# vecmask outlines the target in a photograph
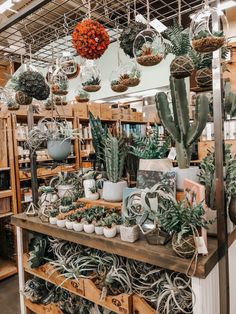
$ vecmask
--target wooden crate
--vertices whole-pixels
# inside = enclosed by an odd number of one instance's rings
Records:
[[[112,110],[111,105],[104,103],[105,104],[100,104],[100,115],[101,119],[105,119],[108,120],[112,119]]]
[[[100,104],[95,104],[89,103],[88,106],[88,112],[91,112],[94,116],[95,118],[100,117]]]
[[[137,121],[143,121],[143,113],[142,112],[138,112],[137,111],[136,116]]]
[[[72,117],[73,115],[73,108],[71,104],[67,104],[66,106],[56,106],[56,109],[53,110],[53,116],[55,117],[59,116],[66,117]],[[43,108],[41,108],[39,114],[46,117],[50,117],[52,116],[52,112],[51,110],[47,110]]]
[[[139,297],[140,296],[134,295],[133,294],[132,299],[133,310],[132,313],[135,314],[157,314],[160,312],[158,312],[149,305],[144,299]]]
[[[120,108],[112,108],[112,119],[116,119],[117,120],[121,119],[122,115]]]
[[[75,117],[87,119],[88,117],[88,105],[87,103],[83,103],[74,101],[73,109],[74,113],[74,115]]]
[[[198,159],[201,160],[207,155],[209,149],[210,150],[214,150],[214,141],[201,141],[199,142],[198,143]],[[236,140],[227,140],[226,139],[225,144],[229,144],[233,146],[231,146],[231,151],[233,155],[236,155]]]
[[[46,305],[33,303],[27,299],[25,297],[24,302],[26,307],[32,312],[38,314],[63,314],[63,313],[60,309],[58,305],[54,304],[50,304]]]
[[[84,279],[85,293],[85,298],[95,303],[113,311],[119,314],[131,314],[132,312],[132,295],[126,294],[122,294],[115,296],[107,296],[103,299],[101,299],[102,291],[98,289],[92,281],[88,279]],[[141,312],[145,314],[147,313],[143,312]]]
[[[38,277],[49,282],[50,282],[55,285],[65,289],[72,293],[73,293],[79,296],[83,296],[85,295],[84,286],[84,281],[83,279],[75,280],[69,280],[65,281],[65,277],[60,274],[59,272],[55,271],[53,267],[48,263],[45,264],[37,268],[30,268],[28,265],[28,255],[24,253],[24,258],[23,260],[24,264],[24,268],[26,272]]]

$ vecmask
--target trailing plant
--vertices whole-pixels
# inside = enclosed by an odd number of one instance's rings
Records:
[[[196,101],[196,107],[195,120],[190,124],[187,93],[184,79],[177,79],[170,77],[170,85],[172,101],[173,115],[171,112],[167,96],[164,92],[158,93],[156,96],[156,101],[157,109],[163,125],[170,134],[175,142],[178,164],[179,168],[189,168],[192,151],[192,144],[198,139],[206,125],[209,108],[209,99],[204,95],[198,95]]]
[[[158,125],[155,125],[153,129],[148,132],[146,136],[142,136],[134,135],[133,138],[133,143],[134,144],[129,147],[129,153],[130,153],[137,157],[141,159],[160,159],[166,157],[166,153],[168,152],[170,143],[170,139],[169,137],[164,141],[160,142],[159,139],[159,130]]]
[[[123,139],[114,137],[109,133],[108,133],[107,137],[104,143],[104,151],[107,176],[110,182],[116,183],[120,181],[123,174],[125,157],[126,157],[127,153],[127,148]]]

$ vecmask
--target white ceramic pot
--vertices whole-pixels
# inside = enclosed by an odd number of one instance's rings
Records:
[[[47,143],[48,154],[52,159],[57,161],[61,161],[68,157],[71,151],[71,140],[69,139],[65,139],[67,140],[49,140]]]
[[[184,184],[184,179],[188,179],[193,181],[195,182],[199,182],[198,173],[199,175],[199,168],[196,166],[192,166],[190,167],[185,169],[181,169],[178,167],[174,167],[170,170],[176,172],[177,184],[177,190],[179,191],[183,191],[184,189],[183,182]]]
[[[172,166],[172,162],[170,159],[166,158],[164,159],[140,159],[139,164],[139,170],[155,171],[159,171],[166,172],[171,171]]]
[[[80,232],[83,231],[84,227],[84,223],[81,223],[75,222],[74,221],[73,226],[74,231]]]
[[[58,185],[57,188],[59,198],[62,198],[66,196],[72,196],[73,192],[72,193],[74,186],[72,185]]]
[[[88,198],[90,198],[88,197],[92,194],[90,190],[90,189],[95,187],[95,179],[87,179],[89,180],[84,180],[83,182],[85,197]]]
[[[49,217],[49,223],[53,225],[56,225],[57,223],[57,218],[55,217]]]
[[[66,220],[66,223],[65,224],[66,228],[70,230],[73,229],[73,223],[75,222]]]
[[[83,228],[85,232],[90,234],[94,232],[95,231],[95,227],[94,224],[87,224],[85,223],[83,227]]]
[[[114,202],[121,202],[123,197],[123,189],[127,187],[127,183],[126,181],[122,181],[115,183],[109,181],[105,181],[104,183],[103,190],[103,198],[105,201]]]
[[[57,226],[61,228],[64,228],[66,224],[66,219],[62,219],[64,220],[57,220]]]
[[[95,226],[95,233],[98,235],[103,235],[104,233],[104,227],[102,226]]]
[[[118,234],[120,234],[120,229],[121,225],[116,225],[117,233]]]
[[[99,193],[95,192],[97,193],[91,193],[90,191],[90,195],[89,193],[87,199],[88,197],[88,199],[93,201],[94,200],[98,200],[99,198]]]
[[[104,236],[108,238],[112,238],[116,236],[117,232],[117,230],[116,226],[114,226],[111,228],[104,227]]]

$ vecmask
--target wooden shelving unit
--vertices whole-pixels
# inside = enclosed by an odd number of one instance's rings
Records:
[[[0,259],[0,280],[2,280],[17,273],[17,268],[16,263],[10,260],[5,259],[1,258]]]

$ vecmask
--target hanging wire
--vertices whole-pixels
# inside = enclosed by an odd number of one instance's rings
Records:
[[[65,42],[66,48],[69,48],[69,42],[68,38],[69,30],[69,26],[67,22],[67,18],[65,13],[64,15],[64,20],[63,27],[65,35]]]
[[[181,25],[181,0],[178,0],[178,21],[180,27]]]
[[[134,21],[136,21],[137,9],[136,4],[136,0],[134,0]]]
[[[115,21],[115,24],[117,36],[117,53],[118,63],[118,67],[119,67],[121,63],[120,54],[120,48],[119,33],[119,29],[118,16]]]
[[[90,0],[88,0],[88,18],[91,19],[91,4]]]
[[[127,13],[128,21],[127,21],[129,26],[130,22],[130,3],[128,2],[126,6],[127,6]]]
[[[149,0],[146,1],[147,9],[147,28],[150,29],[150,11]]]

